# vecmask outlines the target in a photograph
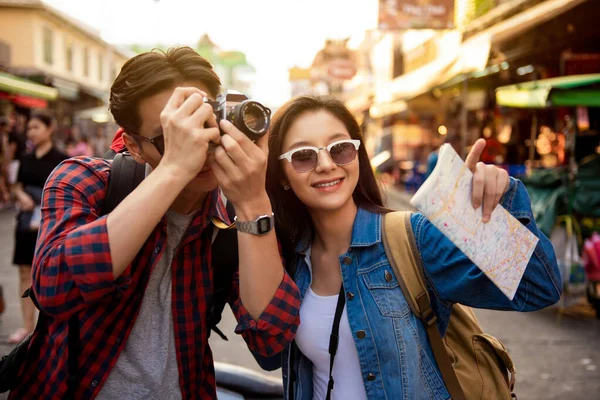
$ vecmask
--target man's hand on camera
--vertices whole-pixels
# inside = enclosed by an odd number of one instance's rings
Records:
[[[257,216],[270,210],[270,202],[265,189],[266,172],[268,148],[266,134],[255,143],[251,141],[248,137],[227,120],[221,120],[220,125],[225,134],[221,138],[220,144],[215,150],[211,168],[225,196],[235,207],[237,216],[241,220],[248,220],[256,218]]]
[[[172,168],[177,176],[190,180],[198,174],[205,164],[209,142],[219,143],[220,134],[212,107],[202,100],[207,94],[195,87],[178,87],[174,91],[162,112],[160,117],[165,143],[165,151],[160,164],[166,167]]]

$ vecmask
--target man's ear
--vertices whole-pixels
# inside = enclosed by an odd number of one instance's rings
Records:
[[[145,164],[146,162],[142,154],[142,150],[139,141],[135,140],[131,135],[126,132],[124,132],[122,136],[125,145],[128,151],[132,156],[137,163],[141,164]]]

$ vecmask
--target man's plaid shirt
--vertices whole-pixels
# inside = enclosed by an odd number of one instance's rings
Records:
[[[114,280],[105,216],[99,217],[106,192],[111,163],[103,159],[76,158],[65,161],[56,168],[47,181],[43,197],[43,223],[39,233],[33,271],[33,288],[40,305],[49,316],[49,332],[38,332],[31,343],[41,344],[41,354],[30,354],[22,381],[10,395],[10,399],[62,399],[67,389],[68,319],[76,313],[80,322],[81,350],[78,361],[80,383],[76,398],[90,399],[98,394],[125,345],[136,319],[151,271],[163,253],[166,245],[166,225],[163,220],[156,227],[132,263],[118,279]],[[208,342],[207,303],[212,297],[213,271],[211,267],[211,219],[213,215],[228,222],[226,210],[217,189],[209,194],[193,220],[173,261],[172,272],[173,297],[172,306],[180,388],[184,399],[216,399],[213,359]],[[299,321],[299,291],[287,272],[272,300],[258,321],[252,319],[240,300],[237,276],[229,302],[239,323],[235,331],[242,335],[252,351],[263,356],[273,355],[281,351],[294,337]]]

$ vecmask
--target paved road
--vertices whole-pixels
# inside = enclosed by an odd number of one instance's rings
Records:
[[[520,400],[590,400],[600,398],[600,320],[577,318],[564,316],[560,319],[554,310],[545,310],[540,312],[526,313],[483,311],[477,313],[486,331],[500,338],[507,346],[517,366],[517,392]],[[20,320],[17,298],[17,271],[10,263],[12,254],[14,219],[13,212],[0,210],[0,283],[4,289],[4,295],[7,302],[7,310],[0,318],[0,351],[4,353],[10,351],[10,347],[5,340],[12,330],[19,326]],[[227,343],[215,335],[210,340],[216,360],[233,363],[260,370],[242,339],[233,333],[235,321],[229,309],[227,309],[220,327],[230,339]],[[400,209],[408,208],[407,196],[393,190],[388,192],[389,207]],[[269,373],[274,376],[279,376],[279,371]]]

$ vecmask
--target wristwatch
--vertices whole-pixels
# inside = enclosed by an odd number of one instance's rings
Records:
[[[246,222],[238,221],[237,216],[233,218],[237,230],[240,232],[248,233],[260,236],[265,235],[273,229],[274,225],[274,213],[271,213],[271,215],[262,215],[255,219],[256,220]]]

